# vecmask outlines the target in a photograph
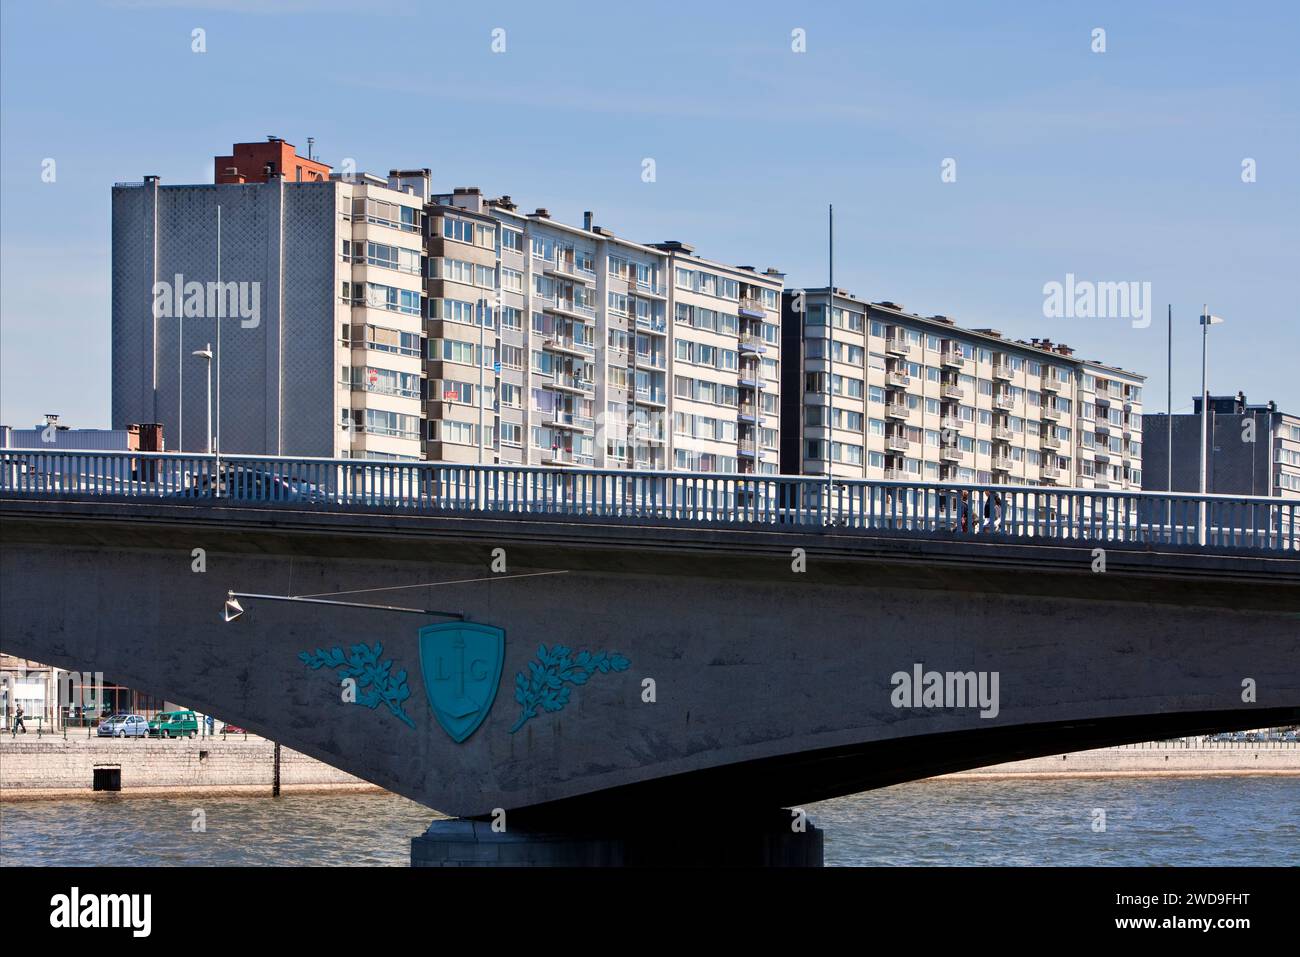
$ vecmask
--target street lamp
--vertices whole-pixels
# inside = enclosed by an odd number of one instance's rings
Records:
[[[407,613],[436,617],[443,617],[463,621],[468,619],[465,613],[407,607],[332,600],[314,597],[247,593],[229,590],[223,608],[222,618],[227,624],[244,615],[245,610],[238,599],[289,602]]]
[[[206,437],[206,452],[211,455],[213,448],[212,417],[212,362],[214,355],[210,343],[203,349],[193,351],[192,355],[206,360],[207,376]]]
[[[1224,323],[1223,318],[1209,314],[1207,304],[1203,304],[1203,309],[1199,320],[1202,327],[1202,426],[1201,449],[1200,492],[1203,497],[1207,492],[1209,464],[1209,400],[1207,380],[1207,357],[1208,329],[1211,325]],[[1199,541],[1202,546],[1206,544],[1206,521],[1207,511],[1206,502],[1202,498],[1199,509],[1200,525]]]

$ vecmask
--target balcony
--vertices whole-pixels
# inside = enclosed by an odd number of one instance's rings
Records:
[[[1041,410],[1041,415],[1043,419],[1054,421],[1059,421],[1064,416],[1061,410],[1048,406],[1044,406]]]
[[[1010,411],[1014,409],[1014,400],[1010,394],[1004,393],[998,393],[993,396],[993,406],[998,409],[1006,411]]]
[[[759,408],[753,403],[741,403],[737,411],[738,419],[743,422],[755,424],[761,424],[765,418]]]
[[[958,417],[949,415],[942,418],[940,423],[942,429],[951,431],[960,432],[965,424],[965,420]]]
[[[946,399],[957,400],[963,399],[965,394],[964,389],[957,384],[941,384],[940,391],[941,396]]]
[[[885,413],[887,417],[903,420],[909,419],[910,414],[910,410],[906,403],[897,402],[887,405]]]
[[[915,477],[909,475],[904,469],[894,468],[886,468],[884,471],[884,477],[885,481],[909,481]]]
[[[662,317],[648,317],[638,316],[636,322],[637,328],[649,331],[653,333],[662,335],[666,334],[667,328],[667,321]]]
[[[567,258],[561,258],[553,261],[547,260],[543,268],[543,272],[577,280],[586,284],[594,286],[596,279],[594,272],[589,272],[578,267],[575,261]]]
[[[584,358],[595,354],[595,345],[575,340],[570,337],[558,336],[550,336],[543,340],[542,346],[544,350]]]
[[[960,352],[945,350],[941,355],[941,366],[960,369],[965,367],[966,361],[965,357]]]
[[[1004,442],[1011,442],[1013,433],[1008,426],[995,426],[993,430],[993,436],[994,440]]]
[[[742,366],[738,372],[738,384],[743,387],[755,389],[759,389],[763,388],[764,381],[762,375],[761,370],[756,367],[748,367]]]
[[[994,380],[1011,381],[1013,377],[1013,371],[1009,364],[1005,363],[994,363],[992,370],[992,376]]]
[[[885,349],[886,353],[894,355],[908,355],[911,351],[911,347],[904,338],[896,336],[891,336],[886,339],[885,344]]]
[[[737,440],[737,451],[739,455],[754,458],[758,457],[758,451],[756,443],[754,439],[742,439]]]
[[[1056,377],[1049,376],[1043,376],[1041,383],[1042,391],[1048,392],[1059,393],[1064,385]]]
[[[567,316],[583,319],[595,319],[596,311],[594,307],[572,300],[557,299],[552,302],[548,301],[543,303],[543,310]]]
[[[551,449],[542,453],[542,465],[570,465],[591,466],[594,460],[592,456],[580,454],[568,449]]]
[[[1056,450],[1062,448],[1062,443],[1060,439],[1054,436],[1048,435],[1044,435],[1040,437],[1040,447],[1049,449]]]
[[[627,276],[627,295],[632,296],[662,298],[667,298],[666,287],[651,280],[642,281],[633,276]]]
[[[589,393],[594,391],[594,381],[576,376],[556,373],[553,381],[542,380],[541,387],[548,388],[567,393]]]
[[[897,434],[887,434],[885,441],[886,448],[891,451],[900,452],[907,452],[910,448],[910,441],[901,435]]]
[[[761,300],[750,297],[742,297],[739,301],[738,308],[739,315],[761,319],[765,317],[765,310]]]
[[[579,416],[574,413],[563,410],[555,410],[542,413],[542,425],[550,428],[589,432],[594,428],[594,421],[592,417]]]
[[[886,381],[889,386],[897,388],[906,388],[910,383],[910,378],[907,374],[900,372],[886,372]]]
[[[948,462],[960,462],[964,460],[965,454],[961,449],[949,446],[941,448],[939,456],[941,461]]]
[[[1052,466],[1042,466],[1040,469],[1040,478],[1047,481],[1059,481],[1063,476],[1063,470],[1058,467]]]
[[[740,336],[739,345],[739,350],[742,355],[752,355],[761,354],[766,352],[766,345],[763,339],[757,336],[749,335]]]
[[[1000,456],[996,455],[992,457],[992,471],[1009,472],[1013,471],[1014,463],[1011,457],[1006,455]]]
[[[640,404],[649,404],[659,406],[666,406],[666,397],[664,391],[657,389],[638,389],[635,394],[635,401]]]

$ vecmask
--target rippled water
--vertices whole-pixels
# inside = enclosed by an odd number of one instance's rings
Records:
[[[996,781],[939,781],[917,782],[809,806],[811,819],[825,830],[827,865],[1300,865],[1300,778],[1243,776]],[[89,799],[0,804],[0,863],[7,865],[407,865],[410,839],[425,830],[434,814],[416,803],[386,793],[213,798],[127,798],[107,794]],[[1105,831],[1093,830],[1094,809],[1105,810]],[[203,810],[206,831],[193,831],[194,810]]]

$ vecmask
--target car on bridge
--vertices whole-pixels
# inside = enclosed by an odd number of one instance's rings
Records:
[[[160,712],[148,725],[148,733],[150,737],[170,738],[181,737],[194,737],[198,732],[199,727],[197,714],[189,709],[180,711]]]
[[[328,496],[317,485],[294,477],[267,470],[234,467],[223,470],[219,479],[210,475],[196,476],[193,484],[168,496],[174,498],[211,498],[218,497],[239,500],[297,502],[327,501]]]
[[[98,724],[97,737],[148,737],[149,723],[144,716],[137,714],[120,713],[104,719]]]

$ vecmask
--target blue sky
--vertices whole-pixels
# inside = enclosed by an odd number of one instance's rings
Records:
[[[368,3],[255,0],[48,2],[0,5],[0,422],[27,426],[53,410],[74,427],[109,424],[110,185],[157,173],[165,183],[211,182],[212,157],[236,142],[277,134],[333,163],[352,157],[363,170],[428,165],[439,189],[471,184],[574,223],[590,208],[598,222],[639,241],[682,239],[713,259],[785,270],[790,287],[826,283],[825,204],[836,208],[836,286],[1017,337],[1048,336],[1092,357],[1147,374],[1147,410],[1165,409],[1165,303],[1175,312],[1174,408],[1187,408],[1201,381],[1197,315],[1204,300],[1228,322],[1212,330],[1210,388],[1300,410],[1300,7],[1293,3],[949,3],[439,4],[386,0]],[[1151,282],[1157,318],[1144,330],[1123,319],[1050,319],[1043,316],[1043,285],[1071,273],[1082,280]],[[194,28],[206,30],[206,54],[190,51]],[[505,29],[506,52],[491,52],[492,29]],[[1092,52],[1092,30],[1106,30],[1106,53]],[[1257,182],[1240,180],[1245,157],[1257,163]],[[940,180],[944,159],[956,159],[956,182]],[[794,29],[806,30],[807,52],[790,49]],[[656,182],[640,178],[646,157],[656,160]],[[57,161],[55,183],[41,181],[46,158]]]

